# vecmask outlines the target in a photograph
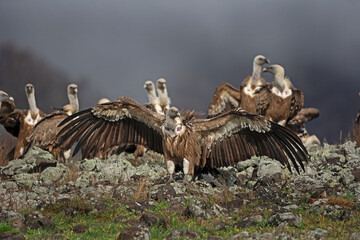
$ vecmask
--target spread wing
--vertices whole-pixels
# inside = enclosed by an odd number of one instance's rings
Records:
[[[261,115],[265,115],[267,110],[268,109],[271,98],[271,90],[270,90],[272,86],[273,85],[269,84],[268,85],[261,89],[256,100],[255,109],[256,107],[256,113]]]
[[[0,118],[0,124],[2,124],[7,131],[8,132],[15,137],[18,137],[19,134],[20,124],[21,123],[23,118],[24,118],[24,112],[23,110],[15,109],[14,111],[9,114],[8,114],[5,116]]]
[[[78,142],[73,154],[75,155],[81,148],[83,158],[88,158],[94,156],[103,151],[105,156],[107,152],[117,146],[122,147],[128,144],[142,145],[155,151],[162,153],[162,137],[160,128],[164,119],[163,116],[152,111],[128,97],[122,97],[113,102],[97,105],[94,107],[74,114],[64,120],[59,126],[60,127],[66,124],[61,130],[57,136],[60,138],[59,145],[68,150],[72,145]]]
[[[208,118],[216,116],[231,109],[235,108],[239,106],[240,98],[240,91],[228,83],[223,83],[217,87],[208,110]]]
[[[304,104],[304,96],[301,90],[296,89],[292,89],[293,95],[291,102],[290,112],[289,119],[290,119],[296,115],[302,108]]]
[[[61,129],[57,127],[62,121],[68,117],[68,115],[64,113],[60,112],[56,112],[48,115],[35,125],[30,136],[28,137],[29,143],[30,141],[29,147],[33,146],[37,146],[44,149],[51,145],[54,145],[56,142],[56,137],[60,130]]]
[[[226,113],[210,119],[199,119],[193,121],[193,130],[197,132],[202,136],[203,142],[203,162],[206,157],[206,164],[211,167],[219,167],[232,165],[244,160],[251,158],[251,156],[267,156],[279,161],[291,171],[289,159],[296,170],[299,172],[299,164],[303,170],[304,168],[303,162],[308,162],[308,154],[300,139],[290,130],[264,118],[256,114],[249,113],[239,107]]]

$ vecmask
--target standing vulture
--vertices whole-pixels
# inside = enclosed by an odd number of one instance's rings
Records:
[[[56,146],[56,136],[60,130],[57,126],[65,119],[69,116],[79,111],[79,104],[77,95],[78,89],[76,84],[70,84],[67,88],[67,92],[68,98],[70,103],[66,105],[58,111],[48,115],[35,125],[31,134],[28,138],[29,143],[28,147],[26,151],[32,146],[36,146],[48,151],[58,160],[67,163],[71,156],[71,150],[65,149],[60,148]]]
[[[161,106],[163,113],[166,108],[169,109],[170,107],[171,101],[168,95],[166,84],[166,80],[163,78],[159,78],[156,83],[158,97],[160,106]]]
[[[162,107],[160,106],[160,102],[158,97],[157,96],[155,91],[155,87],[153,82],[149,80],[144,83],[144,89],[146,90],[149,102],[149,103],[145,106],[152,110],[160,114],[164,114]],[[167,105],[166,103],[163,105]]]
[[[165,116],[152,111],[128,97],[122,97],[113,102],[96,106],[79,112],[65,119],[59,126],[64,126],[58,135],[60,146],[67,149],[77,142],[74,155],[81,149],[83,158],[87,158],[91,154],[102,149],[109,149],[116,145],[129,144],[141,144],[159,153],[164,153],[166,165],[171,181],[175,168],[182,169],[185,175],[192,176],[205,168],[211,168],[228,166],[250,158],[255,155],[260,156],[266,155],[279,161],[291,171],[290,160],[295,169],[299,172],[299,165],[304,169],[303,162],[308,162],[308,154],[300,139],[290,130],[268,120],[261,116],[247,112],[239,107],[210,119],[198,119],[196,113],[187,111],[183,117],[174,106],[165,112]]]
[[[268,119],[273,121],[283,126],[285,126],[287,122],[299,112],[303,106],[304,102],[304,97],[302,92],[294,88],[289,78],[285,77],[285,72],[283,67],[279,65],[272,65],[268,67],[263,69],[264,72],[271,72],[274,76],[274,81],[265,88],[260,91],[256,103],[256,113],[264,116]]]
[[[256,109],[255,104],[258,93],[262,88],[266,86],[266,82],[261,76],[261,69],[263,65],[270,62],[267,58],[261,55],[259,55],[254,58],[253,65],[253,71],[252,75],[247,77],[243,80],[242,84],[238,90],[229,83],[223,83],[217,87],[208,110],[208,118],[216,116],[229,110],[238,107],[242,108],[249,112],[255,113]]]
[[[42,111],[37,108],[35,98],[35,90],[33,84],[26,84],[25,89],[26,95],[28,100],[29,108],[28,110],[20,110],[16,109],[11,113],[5,116],[4,122],[4,127],[11,133],[18,138],[14,151],[12,158],[16,159],[20,157],[24,152],[29,144],[28,140],[28,136],[30,135],[33,128],[45,115]]]

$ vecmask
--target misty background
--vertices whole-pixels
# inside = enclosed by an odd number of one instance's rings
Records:
[[[305,107],[317,107],[320,111],[320,117],[307,124],[308,131],[318,136],[320,140],[327,139],[329,143],[339,142],[341,131],[343,138],[351,132],[355,116],[360,106],[358,93],[360,89],[359,69],[360,51],[360,1],[313,0],[293,1],[280,0],[270,1],[266,0],[216,1],[210,0],[186,1],[145,0],[141,1],[129,0],[125,1],[67,0],[58,1],[38,0],[15,1],[11,0],[1,0],[0,5],[0,88],[14,97],[18,108],[27,108],[24,86],[27,82],[34,83],[38,107],[49,113],[49,106],[60,107],[67,104],[66,85],[73,82],[79,84],[80,109],[94,106],[99,98],[106,97],[113,100],[122,96],[129,96],[142,103],[147,103],[147,98],[143,85],[146,80],[156,81],[161,76],[167,80],[168,91],[173,104],[179,108],[192,109],[206,113],[215,89],[222,82],[228,82],[238,88],[244,78],[252,73],[253,58],[259,54],[265,55],[274,64],[281,64],[295,87],[303,91],[305,98]],[[269,73],[262,73],[267,82],[274,80]]]

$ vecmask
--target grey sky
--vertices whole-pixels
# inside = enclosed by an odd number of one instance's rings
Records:
[[[144,81],[164,77],[168,82],[168,88],[174,105],[206,112],[215,88],[224,80],[237,87],[246,76],[251,74],[253,57],[258,54],[262,54],[269,58],[271,62],[283,65],[294,86],[304,91],[305,97],[305,106],[318,107],[321,113],[321,117],[308,124],[309,132],[318,134],[320,139],[324,137],[335,141],[341,129],[347,133],[351,128],[352,121],[359,107],[359,100],[357,94],[360,89],[358,61],[360,53],[360,1],[307,0],[303,1],[274,1],[262,0],[216,1],[201,0],[197,1],[130,1],[63,0],[59,1],[39,0],[1,0],[0,5],[0,41],[12,40],[21,47],[28,49],[55,66],[70,74],[74,78],[85,76],[91,79],[89,83],[101,89],[105,96],[112,99],[127,95],[143,103],[147,101],[143,86]],[[272,80],[271,74],[262,74],[268,82]],[[80,105],[90,107],[94,101],[89,101]]]

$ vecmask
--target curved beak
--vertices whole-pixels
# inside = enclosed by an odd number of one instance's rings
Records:
[[[265,61],[266,64],[270,64],[270,60],[266,58]]]

